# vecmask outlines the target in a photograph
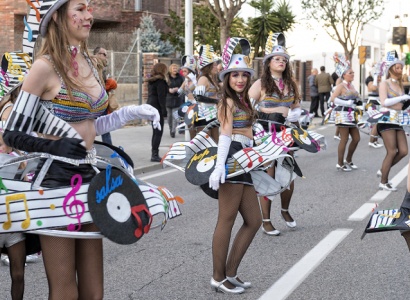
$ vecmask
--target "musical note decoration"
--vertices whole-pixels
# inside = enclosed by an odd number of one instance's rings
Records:
[[[71,185],[72,189],[71,190],[64,199],[63,204],[63,210],[67,217],[77,219],[77,226],[74,224],[70,224],[66,227],[68,231],[81,231],[81,226],[82,218],[85,212],[85,207],[84,202],[76,198],[76,194],[79,190],[82,184],[82,177],[78,174],[74,174],[71,179]]]

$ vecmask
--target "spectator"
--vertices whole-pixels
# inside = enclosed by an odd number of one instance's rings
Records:
[[[318,73],[318,70],[315,68],[314,67],[311,71],[311,75],[307,77],[310,90],[311,102],[310,109],[310,113],[314,113],[314,117],[319,117],[318,113],[319,99],[318,89],[316,85],[315,84],[315,79]]]
[[[179,74],[179,66],[176,64],[171,64],[168,70],[167,82],[169,87],[168,92],[166,98],[166,104],[168,120],[168,124],[170,129],[170,137],[175,138],[176,127],[177,125],[177,120],[174,116],[174,113],[178,110],[179,106],[184,103],[184,96],[178,94],[178,90],[182,85],[184,81],[184,77]]]
[[[94,49],[93,53],[95,57],[99,59],[97,63],[97,67],[103,85],[105,85],[107,79],[106,68],[108,64],[107,54],[107,50],[99,46]],[[113,145],[112,144],[112,140],[111,135],[109,132],[101,135],[102,142]],[[105,114],[109,114],[111,112],[108,107],[105,113]],[[110,94],[109,92],[109,97],[115,93],[113,89]]]
[[[160,117],[160,125],[162,129],[164,125],[164,118],[167,117],[166,102],[166,98],[168,91],[168,85],[166,81],[167,70],[167,66],[162,63],[158,63],[153,66],[153,68],[151,72],[151,76],[145,81],[148,82],[148,99],[147,103],[151,105],[159,111]],[[159,162],[162,160],[159,156],[159,146],[161,142],[163,131],[153,127],[153,134],[151,143],[152,145],[152,149],[151,162]]]
[[[321,113],[322,118],[323,117],[325,112],[324,107],[324,103],[328,101],[330,97],[330,92],[332,89],[332,85],[334,82],[333,78],[327,73],[325,71],[325,67],[321,65],[320,69],[321,73],[316,76],[315,80],[315,84],[318,88],[319,97],[319,101]]]

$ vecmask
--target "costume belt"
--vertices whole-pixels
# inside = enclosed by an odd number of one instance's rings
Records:
[[[252,147],[253,145],[253,140],[241,134],[232,134],[231,140],[234,141],[239,142],[248,147]]]

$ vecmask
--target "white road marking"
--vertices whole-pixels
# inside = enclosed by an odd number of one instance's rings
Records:
[[[320,264],[352,231],[352,229],[338,229],[331,232],[323,239],[291,268],[267,290],[258,300],[280,300],[285,299],[308,277],[310,273],[314,271]]]
[[[375,206],[375,203],[380,203],[386,199],[389,194],[390,196],[391,191],[386,191],[382,190],[384,191],[379,191],[374,194],[371,198],[352,214],[348,217],[347,221],[361,221],[368,217],[372,212],[372,210]],[[393,186],[396,186],[401,183],[401,181],[407,177],[408,167],[408,163],[391,181]]]
[[[180,171],[176,169],[172,169],[170,170],[161,172],[151,175],[149,175],[141,177],[137,176],[137,178],[143,181],[145,181],[145,180],[161,176],[175,172]]]

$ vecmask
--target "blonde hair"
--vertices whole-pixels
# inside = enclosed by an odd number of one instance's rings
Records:
[[[178,65],[174,63],[173,63],[169,66],[168,71],[170,74],[171,72],[173,67],[175,67],[179,68],[179,65]]]
[[[56,20],[52,17],[49,22],[46,35],[42,40],[41,47],[37,56],[38,57],[46,55],[50,56],[52,62],[56,70],[62,78],[66,86],[70,98],[72,98],[72,90],[76,88],[80,90],[85,87],[82,83],[81,77],[75,78],[68,76],[68,71],[72,69],[71,54],[69,50],[68,31],[67,11],[69,1],[59,8],[56,13]],[[80,43],[80,50],[88,59],[90,56],[87,49],[87,44],[85,40]]]

